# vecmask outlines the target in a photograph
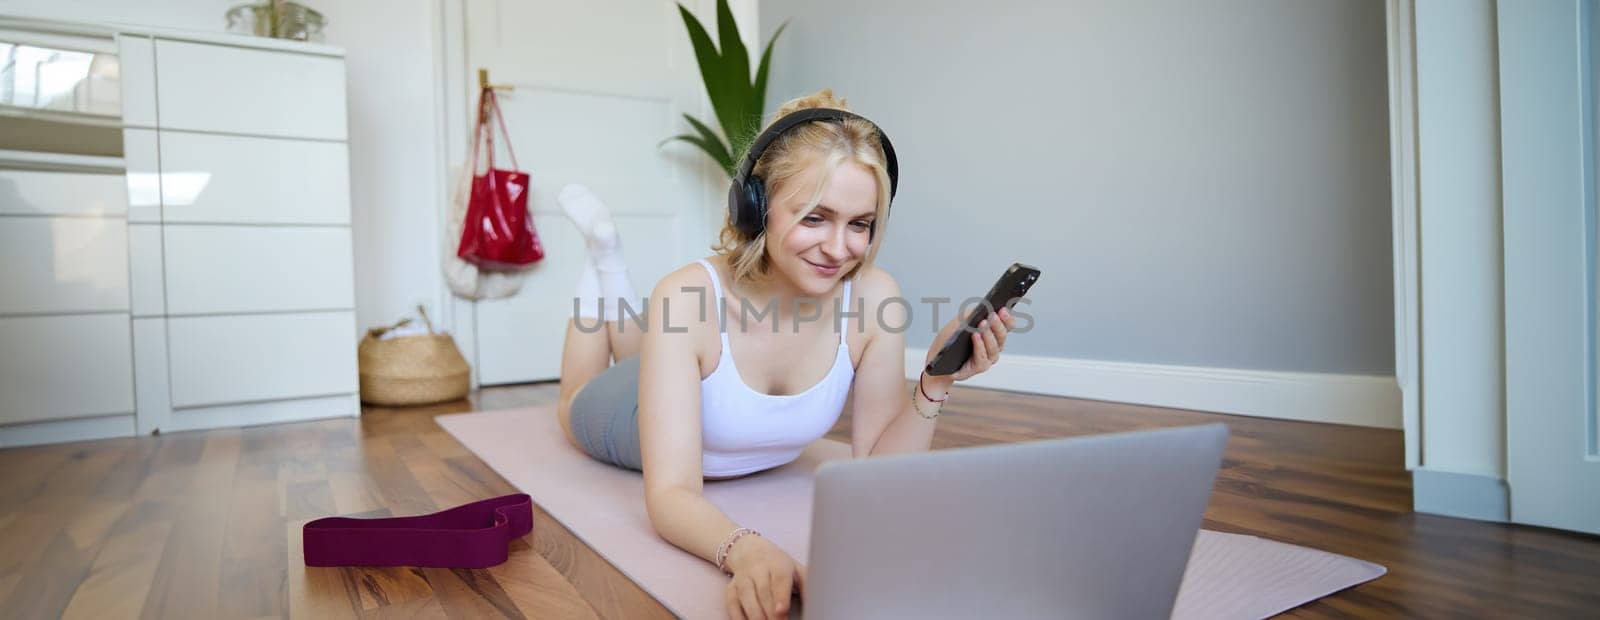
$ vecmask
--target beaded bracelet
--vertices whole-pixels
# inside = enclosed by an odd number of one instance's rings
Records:
[[[913,409],[918,415],[927,420],[932,420],[940,416],[940,412],[936,409],[933,415],[926,415],[916,403],[916,397],[919,391],[917,387],[913,387],[910,394],[912,402]],[[942,409],[942,404],[940,406]]]
[[[731,574],[725,564],[733,544],[740,538],[747,534],[762,535],[758,532],[749,528],[741,527],[732,532],[727,540],[720,545],[715,555],[715,561],[718,569],[726,574]]]
[[[933,396],[928,396],[928,390],[922,387],[922,377],[926,377],[926,372],[917,375],[917,387],[910,389],[910,411],[915,411],[918,415],[922,415],[922,420],[929,420],[939,418],[939,409],[944,409],[944,402],[951,398],[948,390],[944,394],[944,398],[933,398]],[[922,395],[922,398],[928,399],[928,403],[934,403],[933,415],[923,414],[922,407],[917,407],[917,395]]]

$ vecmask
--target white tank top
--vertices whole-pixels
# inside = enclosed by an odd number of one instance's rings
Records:
[[[719,360],[712,374],[701,380],[701,395],[703,442],[703,476],[736,476],[776,467],[794,461],[806,446],[826,435],[840,416],[854,376],[843,324],[839,329],[839,345],[833,366],[822,380],[804,391],[790,395],[771,395],[759,392],[745,384],[735,365],[724,317],[717,319],[721,343]],[[707,269],[713,283],[717,308],[727,308],[730,313],[738,312],[737,304],[731,308],[721,302],[723,295],[717,271],[709,261],[700,258],[699,263]],[[844,283],[842,311],[848,311],[851,281]]]

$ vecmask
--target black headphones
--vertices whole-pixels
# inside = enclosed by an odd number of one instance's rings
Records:
[[[768,206],[768,197],[763,177],[753,175],[753,169],[770,144],[791,128],[810,122],[838,122],[853,118],[866,121],[876,129],[886,160],[886,166],[891,185],[891,206],[898,182],[898,165],[894,150],[886,134],[871,121],[848,111],[829,108],[808,108],[794,112],[779,119],[755,139],[730,186],[728,201],[731,225],[751,239],[764,228]],[[889,211],[889,206],[885,207],[885,219]],[[871,229],[875,234],[875,221]]]

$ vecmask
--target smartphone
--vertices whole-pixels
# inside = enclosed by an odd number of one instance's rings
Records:
[[[999,278],[984,298],[985,302],[977,307],[965,323],[967,329],[957,329],[925,368],[928,374],[936,376],[954,374],[965,364],[972,354],[973,346],[971,338],[979,323],[989,316],[992,311],[1011,307],[1028,292],[1041,273],[1036,267],[1014,262]]]

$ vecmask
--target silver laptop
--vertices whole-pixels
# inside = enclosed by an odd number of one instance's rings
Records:
[[[1225,424],[935,451],[921,454],[826,462],[817,469],[805,600],[789,616],[815,620],[846,618],[1169,618],[1219,467],[1228,434]]]

